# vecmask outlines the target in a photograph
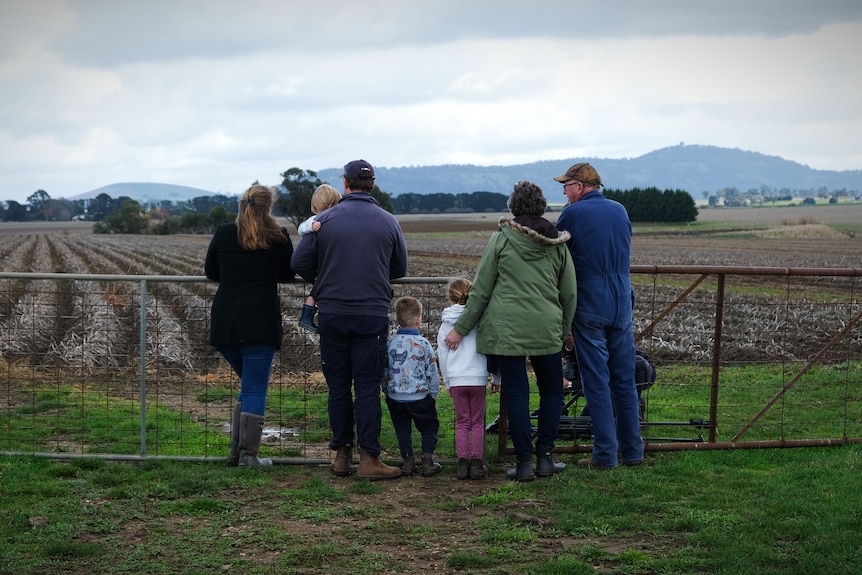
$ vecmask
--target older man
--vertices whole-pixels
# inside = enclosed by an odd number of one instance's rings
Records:
[[[590,411],[594,436],[592,457],[578,461],[578,466],[599,469],[616,468],[621,458],[623,465],[639,465],[643,460],[643,441],[640,433],[639,406],[635,380],[635,344],[633,330],[633,292],[630,279],[631,224],[625,208],[617,202],[605,198],[601,191],[602,183],[599,174],[589,163],[574,164],[564,175],[553,178],[563,185],[563,192],[570,201],[557,220],[557,229],[571,233],[569,245],[577,277],[577,308],[572,328],[585,399]]]

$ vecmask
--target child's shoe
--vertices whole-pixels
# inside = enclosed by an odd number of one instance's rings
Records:
[[[432,456],[427,456],[423,455],[422,460],[421,468],[421,472],[423,477],[429,477],[437,474],[442,471],[442,464],[433,461]]]
[[[317,309],[315,306],[311,306],[304,304],[300,320],[299,321],[299,326],[314,333],[318,333],[318,327],[314,323],[313,319]]]
[[[413,475],[417,469],[415,459],[413,455],[411,455],[403,458],[402,468],[402,475],[409,476]]]
[[[487,467],[483,463],[482,459],[471,459],[469,463],[469,478],[473,480],[482,479],[487,476]]]
[[[469,478],[469,463],[468,459],[464,458],[459,458],[457,463],[456,470],[456,478],[460,480],[464,480]]]

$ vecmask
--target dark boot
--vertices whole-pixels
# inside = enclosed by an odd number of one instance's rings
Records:
[[[483,463],[482,459],[471,459],[469,463],[469,478],[473,480],[484,479],[487,475],[487,467]]]
[[[330,467],[334,475],[339,476],[345,476],[350,475],[353,457],[352,447],[348,445],[341,445],[335,451],[335,455],[330,465]]]
[[[239,440],[240,418],[242,410],[242,406],[241,402],[236,402],[234,408],[231,421],[231,438],[229,446],[229,453],[227,459],[227,464],[232,467],[236,467],[238,465],[239,457]]]
[[[543,453],[537,453],[536,460],[535,475],[539,477],[549,477],[556,473],[562,472],[566,468],[566,464],[554,462],[550,451]]]
[[[429,455],[427,456],[423,454],[421,468],[421,472],[423,477],[429,477],[437,474],[442,471],[442,466],[439,462],[434,462],[432,456]]]
[[[417,469],[415,457],[414,455],[410,455],[403,458],[402,471],[402,475],[411,476],[415,473]]]
[[[264,424],[264,418],[258,415],[244,412],[240,416],[239,454],[238,467],[265,467],[272,466],[272,460],[268,458],[257,458]]]
[[[300,320],[299,321],[299,326],[314,333],[318,333],[318,327],[314,323],[313,319],[317,309],[315,306],[311,306],[304,304]]]
[[[456,478],[460,480],[464,480],[469,478],[469,465],[470,461],[465,458],[459,458],[457,463],[456,470]]]
[[[523,482],[527,482],[535,479],[535,475],[532,464],[532,454],[518,454],[517,459],[516,468],[507,471],[507,475],[508,479]]]
[[[364,448],[360,448],[360,460],[357,475],[358,478],[367,479],[372,481],[376,480],[396,478],[402,476],[402,470],[398,468],[387,465],[379,460],[379,457],[372,457]]]

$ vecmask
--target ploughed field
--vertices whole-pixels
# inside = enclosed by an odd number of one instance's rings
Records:
[[[862,205],[841,206],[771,208],[701,209],[697,222],[715,222],[724,225],[713,230],[682,229],[645,225],[634,225],[632,265],[679,265],[825,268],[862,268],[862,235],[857,236],[853,230],[862,220]],[[407,236],[411,259],[410,275],[454,275],[460,273],[471,275],[491,233],[497,229],[497,223],[502,214],[442,216],[401,216],[402,228]],[[553,222],[560,213],[545,214]]]
[[[854,235],[862,219],[862,205],[765,209],[703,209],[695,226],[635,225],[632,264],[639,265],[750,266],[796,268],[862,268],[862,233]],[[49,359],[90,369],[134,362],[140,291],[136,282],[94,282],[90,280],[23,282],[16,278],[0,278],[0,356],[12,361],[28,358],[39,363]],[[201,276],[209,236],[93,235],[88,223],[0,225],[0,271],[11,272]],[[473,276],[480,257],[502,214],[456,214],[431,216],[417,215],[398,216],[406,236],[410,258],[408,277]],[[214,285],[208,282],[168,283],[152,284],[147,295],[148,322],[159,336],[147,350],[150,359],[186,368],[197,368],[215,361],[206,341],[206,326]],[[734,285],[755,287],[736,318],[730,314],[724,322],[769,326],[777,307],[767,301],[773,297],[779,306],[798,291],[841,294],[860,291],[859,279],[837,282],[794,277],[791,284],[782,276],[735,276]],[[700,336],[689,327],[696,324],[710,325],[713,306],[699,308],[702,318],[668,316],[664,324],[678,323],[673,342],[654,350],[669,359],[678,355],[708,353],[709,349],[692,349],[686,338]],[[299,283],[284,288],[286,337],[304,342],[308,334],[294,326],[306,285]],[[804,345],[820,345],[816,338],[806,335],[793,339],[786,349],[777,350],[755,341],[746,345],[774,357],[805,357]],[[813,322],[811,331],[804,325],[795,327],[808,334],[840,322],[841,317],[821,318],[821,307],[803,301],[797,311],[800,321]],[[639,298],[672,300],[682,287],[654,287],[650,275],[635,276]],[[428,295],[443,297],[442,287],[432,287],[421,295],[428,298],[428,333],[437,333],[433,315],[441,306]],[[289,366],[300,371],[317,370],[316,358],[311,357],[302,365]],[[554,221],[559,212],[550,212],[547,216]],[[643,303],[637,312],[647,316]],[[649,320],[642,317],[640,328]]]

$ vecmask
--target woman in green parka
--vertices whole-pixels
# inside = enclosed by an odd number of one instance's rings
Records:
[[[515,185],[507,204],[514,219],[500,218],[499,230],[493,234],[479,263],[470,296],[461,317],[444,340],[449,349],[456,349],[462,337],[477,325],[477,351],[487,355],[497,364],[501,378],[501,388],[507,411],[508,427],[517,458],[516,468],[509,471],[509,478],[520,481],[549,476],[564,469],[566,465],[553,462],[551,454],[557,435],[563,399],[561,351],[565,341],[571,337],[571,326],[576,306],[576,281],[571,256],[566,243],[571,235],[559,231],[543,216],[548,205],[540,188],[531,182],[521,181]],[[528,357],[535,373],[540,399],[537,421],[536,465],[533,469],[530,412],[530,392],[526,361]]]

